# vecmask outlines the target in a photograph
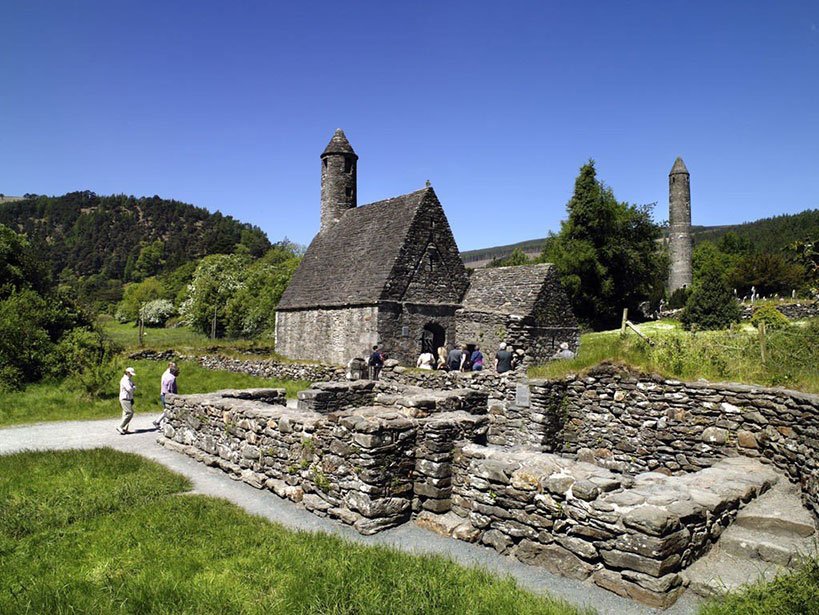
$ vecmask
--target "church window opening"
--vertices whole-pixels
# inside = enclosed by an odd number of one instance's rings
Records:
[[[326,169],[328,166],[328,160],[329,159],[325,158],[323,160],[323,165]]]
[[[430,249],[428,253],[427,268],[429,272],[434,272],[438,271],[440,258],[438,253],[436,249]]]
[[[350,158],[345,158],[344,161],[344,172],[349,173],[351,173],[352,169],[352,159]]]
[[[352,197],[352,189],[351,187],[347,187],[345,190],[346,196],[347,197],[349,198]]]

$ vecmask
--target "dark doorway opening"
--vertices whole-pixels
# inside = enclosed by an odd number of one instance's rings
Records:
[[[421,352],[429,352],[436,356],[437,348],[445,345],[446,335],[445,330],[440,324],[432,322],[425,325],[422,331],[421,340]]]

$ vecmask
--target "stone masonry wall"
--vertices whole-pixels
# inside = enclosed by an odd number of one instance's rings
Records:
[[[530,381],[530,417],[551,417],[540,425],[532,423],[531,428],[542,443],[541,449],[570,455],[614,470],[631,473],[654,470],[672,474],[696,471],[712,465],[721,459],[740,455],[761,458],[786,472],[792,480],[800,485],[806,504],[819,515],[819,396],[794,391],[725,383],[683,382],[633,372],[611,365],[602,365],[583,376],[573,376],[561,381]]]
[[[310,511],[351,525],[365,535],[408,521],[413,509],[443,511],[450,507],[453,438],[480,440],[487,429],[486,394],[469,390],[445,392],[411,389],[401,394],[379,391],[377,405],[359,405],[373,401],[376,383],[363,381],[350,383],[322,383],[305,393],[297,408],[285,407],[284,389],[259,389],[196,395],[173,395],[167,397],[169,418],[159,442],[209,465],[214,465],[257,488],[267,488],[304,506]]]
[[[292,359],[317,360],[336,365],[345,365],[352,358],[358,356],[368,356],[370,348],[379,341],[377,326],[378,309],[374,306],[354,307],[285,311],[278,311],[276,317],[276,348],[279,353]]]
[[[744,505],[780,480],[775,472],[753,459],[743,458],[723,461],[697,473],[671,477],[652,472],[629,478],[591,464],[569,460],[555,455],[466,444],[455,451],[452,481],[452,512],[464,520],[450,535],[482,543],[528,564],[542,566],[554,573],[582,580],[592,575],[595,584],[656,607],[668,607],[683,590],[684,579],[679,573],[708,550]]]

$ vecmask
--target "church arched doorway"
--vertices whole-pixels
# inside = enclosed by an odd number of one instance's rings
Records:
[[[429,352],[435,355],[438,347],[444,346],[446,339],[445,329],[439,324],[434,322],[429,322],[423,328],[421,338],[421,352]]]

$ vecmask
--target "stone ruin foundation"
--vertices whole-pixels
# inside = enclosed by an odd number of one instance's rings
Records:
[[[708,552],[743,508],[777,485],[797,484],[808,507],[817,512],[817,464],[819,445],[819,397],[742,386],[681,383],[627,372],[609,365],[585,377],[523,383],[491,375],[448,379],[446,391],[392,381],[325,382],[300,393],[297,407],[287,407],[283,389],[258,389],[169,397],[169,420],[159,441],[250,484],[299,503],[312,512],[350,525],[363,534],[371,534],[412,520],[426,528],[461,540],[480,543],[522,561],[574,579],[588,579],[600,586],[652,606],[667,607],[686,589],[686,569]]]

